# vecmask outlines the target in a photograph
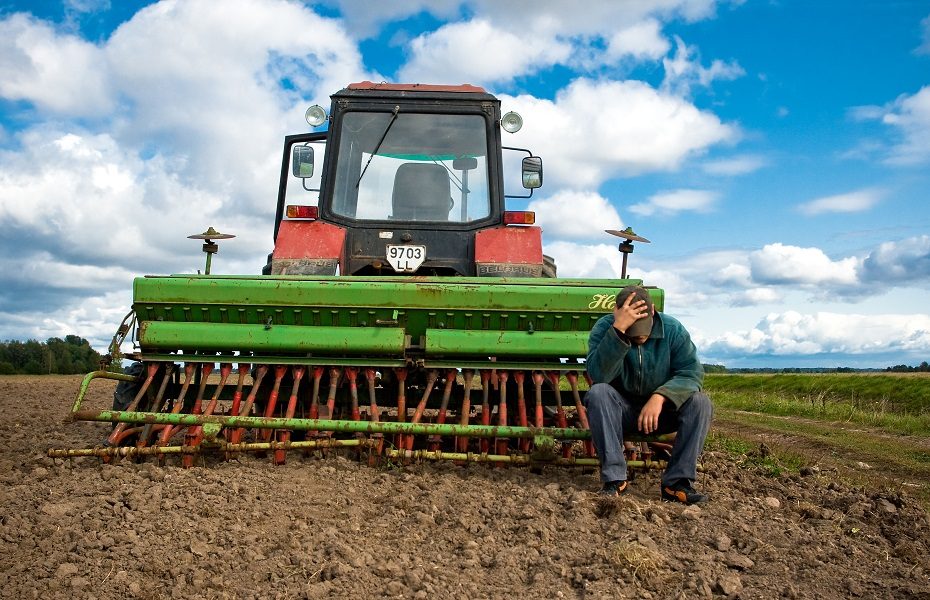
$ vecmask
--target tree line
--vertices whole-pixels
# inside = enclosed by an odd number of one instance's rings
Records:
[[[75,335],[67,335],[64,339],[53,337],[44,342],[29,340],[24,342],[13,340],[0,342],[0,375],[15,374],[78,374],[96,370],[100,368],[101,355],[92,348],[87,340]]]
[[[754,374],[779,374],[828,373],[853,373],[882,371],[887,372],[930,372],[930,366],[927,361],[923,361],[919,366],[897,365],[883,369],[879,368],[828,367],[801,368],[797,367],[774,368],[770,367],[748,368],[728,368],[724,365],[714,364],[703,364],[705,373]]]
[[[910,366],[902,364],[886,368],[885,370],[891,372],[930,372],[930,365],[927,361],[923,361],[917,366]]]

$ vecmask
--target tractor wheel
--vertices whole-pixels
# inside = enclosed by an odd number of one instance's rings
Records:
[[[134,381],[119,381],[114,392],[113,404],[112,409],[118,411],[123,411],[129,406],[137,394],[142,385],[143,379],[143,364],[140,362],[134,362],[123,369],[123,374],[134,376],[138,379]]]
[[[556,272],[557,268],[553,257],[547,255],[543,255],[543,261],[542,276],[548,278],[556,278],[557,276]]]

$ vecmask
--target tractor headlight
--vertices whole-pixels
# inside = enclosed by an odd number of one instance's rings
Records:
[[[325,110],[320,105],[313,105],[306,110],[305,117],[307,123],[312,127],[317,127],[323,124],[327,118]]]
[[[523,124],[523,120],[521,116],[515,112],[511,111],[502,116],[501,125],[503,129],[509,133],[515,133],[521,129]]]

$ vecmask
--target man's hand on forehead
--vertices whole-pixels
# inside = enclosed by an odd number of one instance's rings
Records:
[[[646,302],[634,294],[630,294],[623,302],[621,306],[615,306],[614,311],[614,327],[624,334],[628,328],[639,319],[649,316],[649,309]]]

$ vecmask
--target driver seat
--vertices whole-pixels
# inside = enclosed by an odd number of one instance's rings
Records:
[[[419,221],[448,221],[452,204],[450,182],[447,171],[441,164],[405,163],[398,168],[395,177],[392,198],[393,220]]]

